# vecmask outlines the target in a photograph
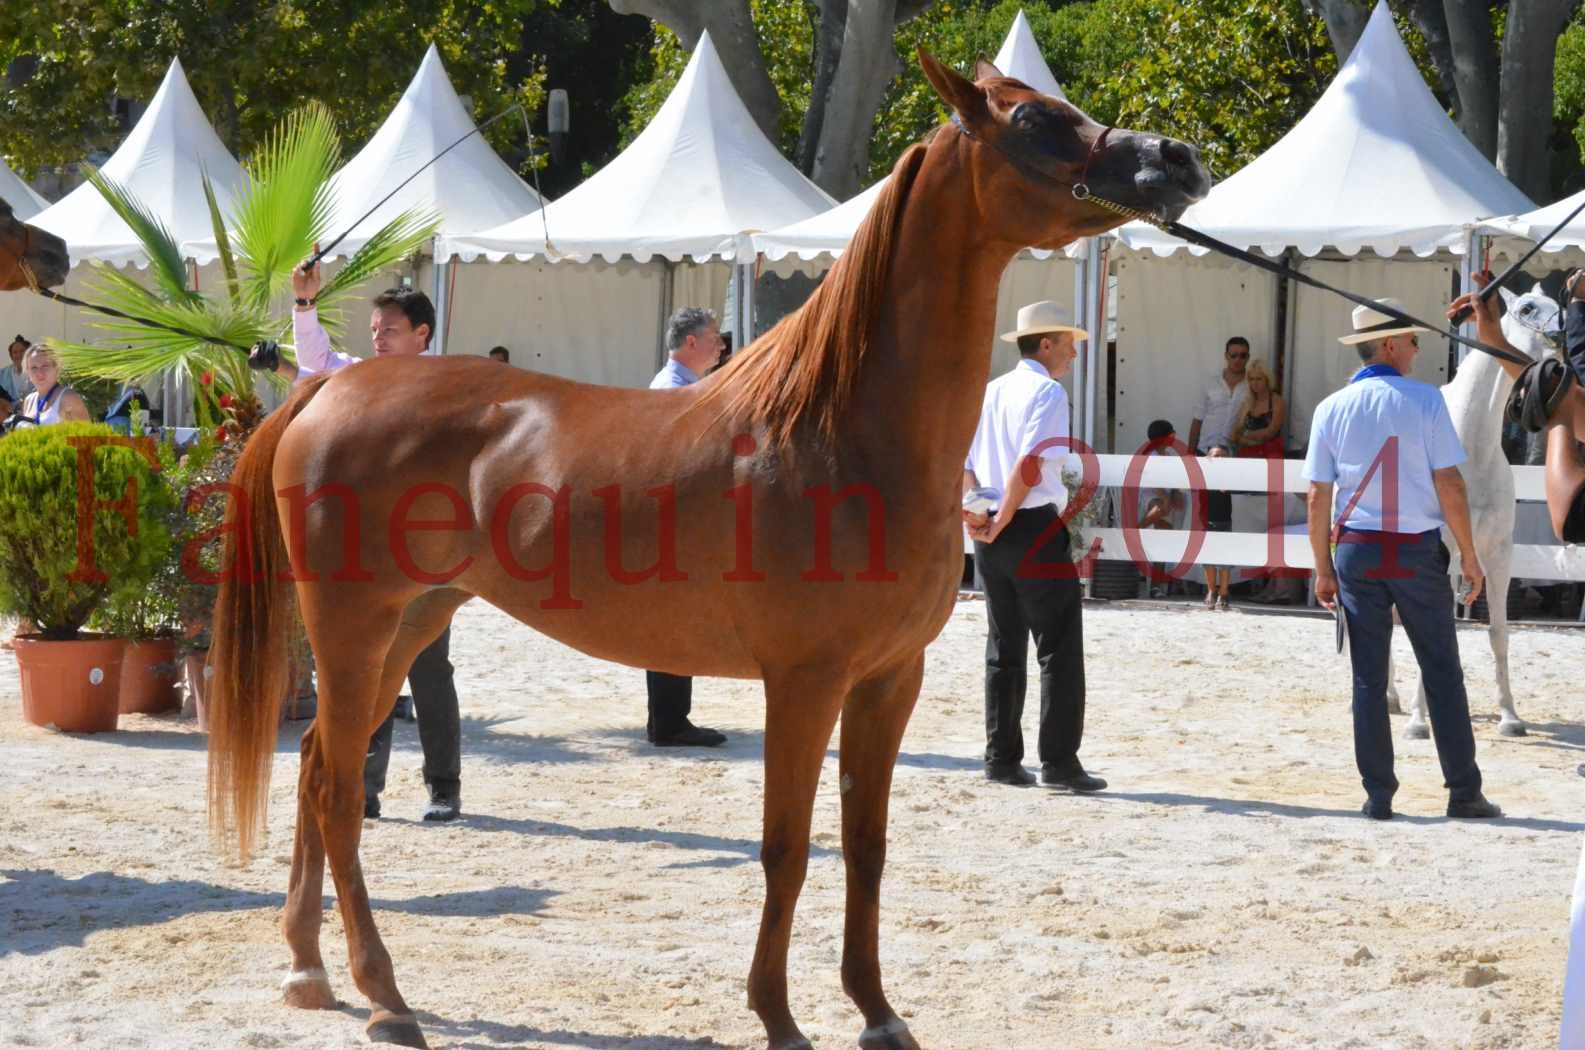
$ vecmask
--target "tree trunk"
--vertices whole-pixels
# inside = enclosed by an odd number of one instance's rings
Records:
[[[779,143],[781,100],[768,74],[753,25],[748,0],[607,0],[616,13],[643,15],[663,24],[673,31],[687,50],[692,51],[704,31],[708,29],[734,87],[762,132],[774,143]]]
[[[810,178],[838,200],[849,198],[862,188],[868,171],[869,149],[875,116],[887,87],[899,69],[893,39],[896,24],[897,0],[849,0],[839,61],[832,81]]]
[[[796,160],[797,166],[806,174],[813,172],[827,110],[831,104],[831,88],[840,59],[849,0],[821,0],[815,35],[814,77],[809,108],[802,128]]]
[[[1572,8],[1572,0],[1511,0],[1503,48],[1497,146],[1498,168],[1524,193],[1540,204],[1550,201],[1550,147],[1556,42]]]
[[[1439,89],[1447,99],[1451,110],[1456,114],[1462,115],[1458,86],[1454,72],[1454,59],[1449,36],[1448,17],[1441,0],[1412,0],[1410,7],[1411,18],[1425,40],[1438,80]]]
[[[1497,47],[1487,4],[1479,0],[1443,0],[1459,105],[1457,113],[1458,126],[1482,154],[1493,161],[1498,155],[1498,82]]]
[[[1329,36],[1340,63],[1346,62],[1368,23],[1370,8],[1360,6],[1351,0],[1302,0],[1303,7],[1313,16],[1319,16],[1325,21]]]

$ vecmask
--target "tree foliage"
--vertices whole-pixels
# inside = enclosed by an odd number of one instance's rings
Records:
[[[123,135],[110,105],[111,98],[150,99],[172,57],[180,57],[195,93],[223,141],[234,154],[251,153],[286,114],[310,99],[321,101],[334,112],[348,141],[363,142],[388,114],[432,42],[438,48],[459,93],[472,99],[476,119],[486,117],[519,100],[536,112],[543,98],[543,63],[522,46],[523,20],[560,4],[559,0],[278,0],[9,0],[0,6],[0,70],[19,58],[9,89],[0,93],[0,149],[22,173],[80,160],[91,149],[113,149]],[[521,122],[501,121],[489,133],[498,148],[522,140]]]

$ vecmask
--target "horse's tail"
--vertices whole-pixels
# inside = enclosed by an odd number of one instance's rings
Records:
[[[281,407],[267,417],[249,439],[233,471],[208,666],[208,800],[211,835],[222,850],[234,845],[245,863],[264,827],[273,754],[290,673],[290,652],[295,630],[295,607],[288,574],[289,559],[276,506],[273,471],[277,449],[288,426],[328,378],[328,374],[308,379]]]

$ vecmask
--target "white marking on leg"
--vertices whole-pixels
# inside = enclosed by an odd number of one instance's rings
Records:
[[[324,968],[310,968],[305,970],[290,972],[282,982],[282,988],[288,988],[292,985],[306,983],[323,983],[328,984],[328,976]]]
[[[839,783],[840,794],[845,795],[851,792],[854,787],[854,780],[851,774],[844,773],[841,777]]]

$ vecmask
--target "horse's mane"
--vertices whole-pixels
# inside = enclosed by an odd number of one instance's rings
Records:
[[[902,213],[926,152],[918,143],[901,155],[886,185],[847,248],[809,300],[725,366],[702,401],[724,399],[721,415],[742,418],[763,429],[768,440],[779,448],[788,445],[803,425],[813,425],[821,442],[830,448],[855,390],[861,364],[872,342],[872,331],[894,255]]]

